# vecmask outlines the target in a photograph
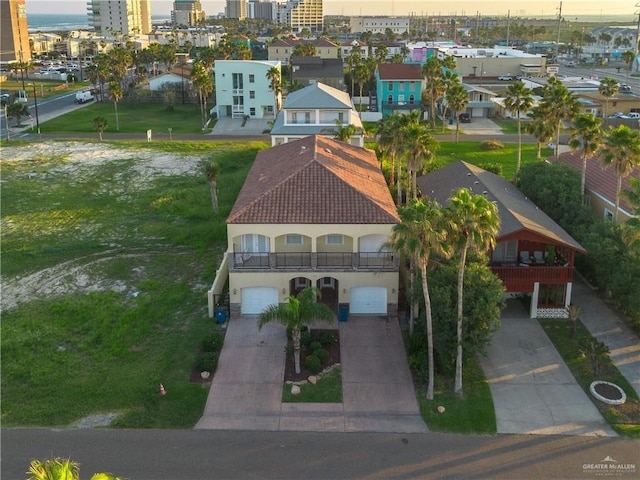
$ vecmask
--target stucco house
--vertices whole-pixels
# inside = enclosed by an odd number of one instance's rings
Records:
[[[306,86],[316,83],[322,83],[337,89],[344,89],[344,76],[342,63],[342,59],[323,59],[319,57],[311,57],[295,56],[291,58],[291,79],[300,83],[301,85]]]
[[[349,143],[362,147],[364,143],[363,124],[348,93],[321,83],[315,83],[291,93],[286,99],[282,110],[277,116],[271,131],[271,140],[273,146],[302,138],[309,135],[322,135],[333,138],[337,128],[336,120],[345,125],[354,125],[358,131],[351,138]]]
[[[154,77],[149,80],[149,91],[159,91],[171,85],[175,88],[183,88],[185,92],[189,92],[192,83],[190,78],[191,70],[191,65],[186,66],[178,66],[165,73],[163,73]]]
[[[277,111],[276,98],[270,86],[270,81],[266,73],[275,66],[280,71],[280,62],[274,61],[230,60],[215,60],[216,110],[219,117],[225,117],[242,118],[246,116],[253,118],[274,118]]]
[[[502,177],[463,161],[458,161],[417,179],[418,186],[425,197],[436,200],[443,205],[447,204],[452,192],[460,188],[468,188],[475,194],[481,194],[497,205],[501,224],[494,249],[490,254],[491,269],[502,281],[508,294],[531,293],[531,304],[530,317],[535,318],[566,318],[566,309],[570,304],[576,253],[587,253],[583,247],[513,185]]]
[[[389,239],[393,225],[399,222],[398,214],[374,152],[318,135],[312,135],[299,140],[276,146],[259,152],[227,220],[228,245],[229,293],[231,314],[257,315],[270,305],[282,303],[305,287],[316,286],[322,290],[322,301],[335,309],[348,305],[351,314],[389,315],[397,313],[398,291],[398,259],[394,252],[380,249]]]
[[[375,72],[376,84],[376,96],[375,104],[371,105],[378,112],[382,113],[383,116],[390,115],[394,112],[404,113],[421,108],[421,93],[424,88],[424,79],[422,75],[421,66],[418,64],[379,64],[376,68]]]
[[[624,195],[620,195],[619,215],[615,221],[615,200],[617,177],[614,165],[604,167],[601,158],[595,153],[588,158],[585,179],[585,200],[592,208],[600,218],[606,219],[623,223],[634,217],[633,207]],[[582,169],[582,150],[576,150],[547,158],[548,163],[565,163],[576,169],[581,175]],[[640,167],[634,167],[630,174],[622,179],[621,191],[631,189],[630,178],[640,179]]]
[[[324,59],[335,58],[339,58],[340,49],[339,45],[326,38],[312,39],[289,38],[287,39],[277,39],[268,46],[268,57],[270,61],[279,61],[284,65],[288,65],[294,49],[296,45],[300,44],[311,43],[316,47],[316,56]]]

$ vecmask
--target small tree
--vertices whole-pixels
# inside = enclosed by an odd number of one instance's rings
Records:
[[[26,117],[29,116],[29,112],[28,108],[25,104],[16,102],[11,104],[7,107],[7,117],[16,119],[16,126],[20,126],[22,117]]]
[[[322,321],[333,322],[334,318],[334,313],[329,307],[316,301],[320,298],[320,290],[315,287],[308,287],[301,291],[297,297],[293,296],[289,296],[287,304],[273,305],[266,308],[260,315],[258,326],[259,330],[266,324],[273,321],[277,321],[291,330],[294,353],[295,372],[299,375],[300,371],[301,331],[303,326],[308,326],[317,320]]]
[[[580,317],[582,313],[581,307],[575,305],[571,305],[566,309],[568,317],[571,321],[570,326],[569,338],[571,339],[575,338],[577,321]]]
[[[213,160],[206,165],[205,170],[206,175],[208,181],[210,185],[210,191],[213,209],[216,214],[218,213],[219,209],[217,195],[217,177],[219,173],[219,167]]]
[[[586,357],[590,364],[594,375],[599,375],[602,362],[607,359],[609,352],[609,348],[603,343],[593,338],[590,337],[582,340],[580,351],[584,357]]]
[[[98,132],[100,141],[104,140],[103,139],[102,135],[108,124],[106,119],[102,116],[98,116],[93,119],[93,125],[97,132]]]

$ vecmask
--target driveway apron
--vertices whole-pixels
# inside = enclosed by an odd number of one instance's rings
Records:
[[[398,321],[384,317],[352,317],[348,321],[339,323],[343,385],[343,403],[281,403],[282,382],[284,375],[286,337],[284,327],[269,323],[258,333],[256,317],[240,317],[230,320],[217,370],[214,376],[203,416],[195,429],[238,430],[296,431],[418,433],[425,433],[428,429],[421,418]]]
[[[486,356],[481,361],[493,397],[498,433],[617,436],[578,384],[537,320],[528,318],[526,311],[518,300],[508,300],[507,307],[502,316],[500,329],[494,334]]]

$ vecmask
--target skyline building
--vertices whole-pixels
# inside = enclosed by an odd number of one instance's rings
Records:
[[[197,0],[174,0],[173,7],[171,14],[171,20],[173,25],[190,27],[200,25],[205,18],[205,13],[202,9],[201,1]]]
[[[323,31],[323,0],[292,0],[285,3],[279,4],[277,18],[278,23],[288,25],[292,32],[299,33],[303,28],[307,28],[312,32],[318,34]]]
[[[124,36],[150,33],[152,29],[151,17],[150,0],[88,0],[87,4],[90,22],[93,26],[96,33],[106,36],[119,34]]]
[[[0,36],[0,64],[5,65],[11,62],[28,62],[31,58],[31,50],[29,42],[27,15],[26,9],[25,0],[0,0],[0,29],[2,33]]]
[[[225,14],[226,18],[236,19],[243,20],[247,18],[247,0],[226,0],[226,10]]]

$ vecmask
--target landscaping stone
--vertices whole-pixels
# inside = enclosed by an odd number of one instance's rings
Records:
[[[292,395],[296,395],[300,394],[300,386],[296,385],[292,385],[291,392]]]
[[[308,377],[309,384],[310,383],[314,385],[317,383],[317,377],[312,375]]]

